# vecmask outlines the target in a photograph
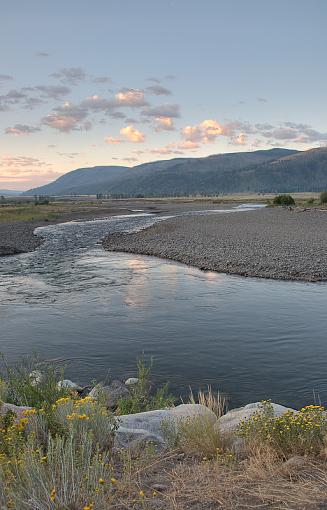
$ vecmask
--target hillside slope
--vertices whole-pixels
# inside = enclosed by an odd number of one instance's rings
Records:
[[[327,148],[320,148],[302,152],[292,150],[275,148],[277,149],[214,155],[201,158],[180,158],[163,161],[158,161],[142,164],[132,168],[120,166],[106,166],[78,169],[64,175],[50,184],[24,192],[29,195],[39,194],[50,195],[88,194],[104,193],[108,194],[134,196],[140,194],[147,196],[195,194],[201,193],[206,194],[244,192],[250,191],[255,192],[319,191],[327,188]]]

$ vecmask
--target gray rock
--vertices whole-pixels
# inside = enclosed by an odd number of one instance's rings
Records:
[[[125,385],[128,386],[132,386],[139,383],[139,379],[135,377],[131,377],[129,378],[125,381]]]
[[[118,380],[114,380],[108,386],[104,386],[101,384],[99,384],[93,388],[89,394],[92,398],[97,399],[104,399],[108,408],[112,409],[116,407],[120,398],[126,397],[130,394],[128,389],[125,384]]]
[[[31,407],[23,406],[17,406],[13,404],[7,403],[3,403],[1,404],[0,405],[0,416],[5,416],[7,412],[11,411],[11,412],[15,413],[16,417],[16,421],[18,421],[26,416],[24,416],[24,411],[25,411],[32,408]]]
[[[176,424],[178,425],[178,422],[188,419],[189,420],[195,419],[200,417],[206,419],[207,419],[213,423],[217,422],[217,418],[213,411],[203,405],[199,404],[183,404],[171,409],[170,412]]]
[[[286,461],[283,465],[283,470],[289,473],[293,473],[299,471],[300,471],[308,465],[308,462],[306,458],[302,456],[296,455],[294,455]]]
[[[63,388],[70,389],[78,391],[82,391],[82,387],[81,387],[72,381],[67,379],[63,379],[65,380],[61,380],[57,383],[57,387],[60,389]]]
[[[235,432],[240,424],[243,420],[248,419],[255,413],[262,408],[260,401],[255,403],[252,403],[240,408],[233,409],[220,418],[218,419],[217,426],[222,433],[231,434]],[[276,417],[281,415],[288,411],[298,412],[296,410],[280,405],[281,404],[272,403],[274,414]]]
[[[131,428],[119,427],[115,435],[114,446],[119,449],[126,448],[130,449],[136,453],[150,443],[154,445],[158,449],[162,449],[164,446],[164,442],[162,437],[151,432],[145,429],[135,429]]]
[[[175,433],[182,421],[200,418],[210,419],[214,424],[217,420],[214,413],[204,406],[199,404],[182,404],[182,405],[169,409],[150,411],[146,412],[120,416],[118,420],[119,427],[116,433],[115,446],[120,447],[128,447],[135,440],[153,441],[158,446],[164,445],[167,440],[166,431],[171,429]]]

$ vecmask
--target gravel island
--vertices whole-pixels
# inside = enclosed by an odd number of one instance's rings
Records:
[[[103,240],[103,247],[108,250],[148,255],[173,260],[207,270],[246,276],[288,280],[317,281],[327,281],[327,212],[314,209],[299,211],[280,208],[269,208],[265,209],[222,214],[210,214],[202,216],[182,216],[163,221],[142,231],[130,234],[118,233],[111,234]]]

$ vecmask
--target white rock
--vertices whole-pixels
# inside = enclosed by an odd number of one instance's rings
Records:
[[[217,421],[217,418],[213,411],[203,405],[199,404],[182,404],[170,410],[172,416],[176,424],[181,421],[186,419],[190,420],[201,417],[214,423]]]
[[[146,412],[120,416],[118,419],[118,430],[116,431],[115,446],[120,447],[128,447],[131,442],[138,440],[152,441],[158,445],[163,445],[165,442],[165,431],[171,427],[177,432],[180,423],[185,420],[190,420],[196,418],[203,417],[210,420],[214,423],[216,422],[216,417],[214,413],[204,406],[197,404],[183,404],[174,408],[150,411]]]
[[[255,402],[257,403],[252,403],[240,408],[233,409],[220,418],[219,417],[217,425],[222,433],[234,433],[242,421],[248,419],[256,412],[263,408],[260,402]],[[276,417],[281,415],[288,411],[298,412],[296,410],[280,405],[281,404],[272,403],[273,410]]]
[[[78,391],[81,391],[82,389],[81,387],[72,381],[67,379],[63,380],[61,380],[57,383],[57,387],[60,389],[63,388],[70,389]]]
[[[139,383],[139,379],[135,377],[131,377],[129,378],[125,381],[125,385],[128,386],[132,386]]]

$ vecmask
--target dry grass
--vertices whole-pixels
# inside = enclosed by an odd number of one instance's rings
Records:
[[[193,463],[188,465],[182,464],[170,472],[171,485],[167,501],[167,508],[174,510],[181,510],[250,509],[257,508],[313,510],[327,508],[327,466],[325,462],[321,461],[306,460],[300,470],[285,469],[283,462],[277,458],[275,453],[264,450],[257,453],[245,461],[227,466],[216,460],[207,462]]]
[[[213,411],[217,418],[219,418],[226,413],[227,405],[226,399],[220,392],[214,393],[210,385],[208,385],[206,390],[199,390],[197,394],[197,399],[194,395],[192,389],[190,389],[189,402],[190,404],[194,404],[198,403],[208,408]]]

